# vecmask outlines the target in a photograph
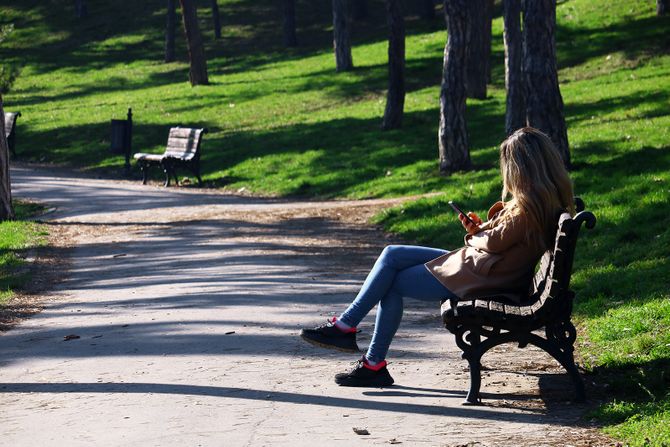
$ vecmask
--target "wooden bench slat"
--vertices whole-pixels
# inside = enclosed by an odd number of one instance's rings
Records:
[[[165,157],[170,157],[174,158],[187,160],[192,158],[196,155],[196,151],[170,150],[165,152],[163,155]]]
[[[169,138],[166,146],[167,148],[186,149],[195,149],[198,144],[198,140],[196,139],[171,138],[170,138]]]
[[[199,139],[204,129],[175,127],[170,129],[169,138],[192,138]]]
[[[14,130],[16,119],[20,114],[17,112],[5,112],[5,129],[6,137],[9,138]]]

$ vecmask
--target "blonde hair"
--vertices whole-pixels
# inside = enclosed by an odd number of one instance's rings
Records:
[[[563,161],[557,149],[548,136],[535,128],[527,127],[518,130],[506,139],[500,146],[500,165],[503,182],[502,198],[504,203],[509,195],[513,199],[505,204],[508,215],[522,213],[527,217],[529,228],[528,236],[547,245],[551,243],[556,225],[556,213],[560,210],[567,210],[571,215],[575,214],[573,187]]]

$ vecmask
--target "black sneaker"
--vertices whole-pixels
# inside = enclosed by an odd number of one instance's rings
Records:
[[[312,329],[302,329],[299,336],[306,341],[314,345],[338,350],[348,352],[360,352],[356,340],[356,328],[352,328],[346,332],[338,328],[334,324],[336,318],[325,324]]]
[[[335,381],[339,386],[356,387],[387,387],[392,385],[394,381],[387,369],[387,362],[383,361],[379,364],[372,366],[368,365],[363,356],[357,363],[353,370],[347,373],[340,373],[335,376]]]

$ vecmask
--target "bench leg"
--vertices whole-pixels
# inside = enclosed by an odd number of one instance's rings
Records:
[[[467,338],[470,343],[470,349],[469,349],[463,353],[463,357],[468,361],[470,373],[470,388],[463,405],[480,405],[481,403],[480,391],[481,385],[481,358],[483,354],[481,347],[481,338],[479,334],[470,332],[467,336]]]
[[[199,160],[195,162],[193,166],[193,172],[196,177],[198,181],[198,186],[202,187],[202,181],[200,173],[200,169]]]
[[[586,400],[584,383],[574,361],[574,342],[576,338],[576,330],[573,324],[569,320],[565,320],[544,328],[547,341],[547,346],[540,346],[562,365],[571,377],[575,386],[575,401],[582,402]]]
[[[164,172],[165,176],[164,187],[169,187],[170,185],[170,180],[172,169],[172,165],[168,160],[164,159],[161,162],[161,166]]]
[[[141,160],[138,163],[140,169],[142,173],[142,185],[146,185],[148,177],[148,173],[149,165],[145,162]]]
[[[15,158],[16,156],[15,143],[15,135],[13,131],[12,133],[7,139],[8,146],[11,153]]]

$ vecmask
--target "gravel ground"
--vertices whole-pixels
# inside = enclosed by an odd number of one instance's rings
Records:
[[[440,326],[439,305],[408,301],[403,323],[390,352],[389,368],[397,384],[387,389],[352,389],[336,387],[331,376],[349,367],[357,356],[320,350],[302,342],[297,335],[301,327],[315,325],[346,307],[383,246],[394,241],[377,228],[365,224],[369,216],[383,207],[399,203],[402,199],[389,200],[312,202],[240,197],[206,189],[145,187],[136,182],[93,179],[63,170],[18,166],[12,172],[15,196],[45,203],[53,209],[42,218],[51,228],[54,246],[38,256],[37,285],[17,300],[29,300],[34,313],[0,336],[0,424],[4,444],[15,446],[118,446],[219,446],[312,445],[319,440],[334,445],[549,446],[595,446],[614,445],[581,417],[588,407],[567,402],[573,390],[567,376],[549,356],[532,348],[501,347],[484,357],[484,406],[461,406],[469,381],[467,366],[449,333]],[[367,345],[374,320],[371,314],[361,325],[361,346]]]

